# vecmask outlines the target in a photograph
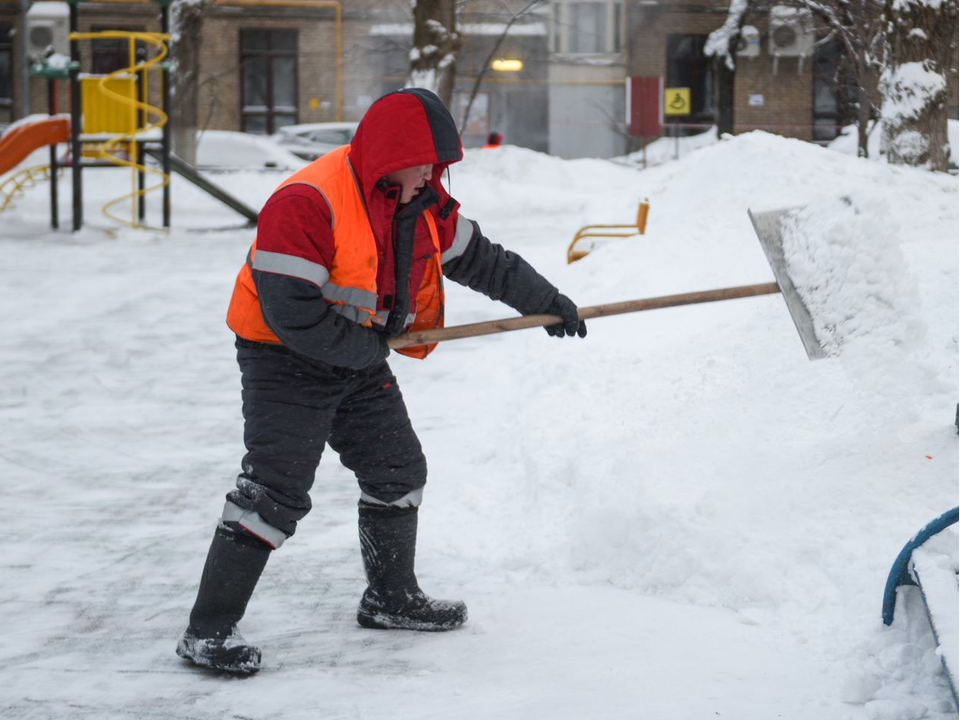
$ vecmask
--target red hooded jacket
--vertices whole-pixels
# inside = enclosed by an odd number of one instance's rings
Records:
[[[457,204],[439,182],[445,169],[462,158],[461,141],[450,113],[435,94],[421,89],[405,89],[380,98],[366,113],[351,143],[348,158],[357,181],[377,247],[377,311],[390,311],[386,328],[374,329],[358,325],[329,310],[317,285],[308,279],[252,267],[252,274],[263,319],[278,339],[292,350],[335,366],[361,368],[384,358],[384,336],[394,336],[402,332],[427,264],[436,252],[422,211],[431,212],[437,229],[444,275],[496,299],[501,299],[522,312],[541,312],[557,294],[555,289],[518,256],[488,242],[475,223],[459,215]],[[291,257],[328,270],[336,263],[331,209],[314,187],[300,184],[282,185],[267,202],[259,215],[256,251]],[[399,204],[401,187],[386,185],[385,176],[397,170],[429,163],[435,167],[427,186],[407,205]]]

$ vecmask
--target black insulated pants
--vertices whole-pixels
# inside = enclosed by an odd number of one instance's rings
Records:
[[[422,488],[426,481],[426,459],[409,419],[396,379],[385,361],[360,371],[334,367],[295,353],[282,346],[237,339],[237,348],[242,384],[245,454],[236,488],[227,495],[228,500],[242,509],[257,512],[266,523],[291,537],[298,523],[312,507],[309,494],[326,443],[338,453],[343,464],[355,473],[363,493],[388,504]]]

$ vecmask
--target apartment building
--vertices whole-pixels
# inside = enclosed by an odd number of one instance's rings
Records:
[[[663,88],[685,88],[689,93],[689,113],[663,117],[663,134],[700,132],[714,125],[717,109],[713,59],[704,54],[705,39],[726,19],[728,0],[554,0],[516,18],[526,2],[480,0],[464,4],[459,20],[463,44],[457,63],[457,85],[452,111],[460,123],[471,106],[463,134],[467,145],[480,145],[490,130],[498,130],[507,142],[566,157],[612,157],[637,148],[628,123],[628,82],[631,77],[658,78]],[[201,127],[270,134],[286,124],[357,120],[374,99],[406,82],[413,32],[409,3],[362,0],[216,0],[205,10],[198,82],[198,114]],[[735,132],[759,129],[806,140],[828,141],[853,120],[857,93],[835,41],[819,35],[809,18],[784,5],[749,12],[737,56],[734,90]],[[30,112],[47,112],[47,80],[29,75],[30,58],[52,49],[67,55],[67,4],[61,0],[0,0],[0,125]],[[159,4],[150,0],[95,0],[79,4],[79,29],[85,33],[109,29],[160,31]],[[81,42],[81,62],[85,73],[105,73],[127,65],[127,47],[119,39]],[[67,108],[67,84],[62,82],[57,95],[60,108]],[[951,117],[957,117],[956,74],[951,97]]]

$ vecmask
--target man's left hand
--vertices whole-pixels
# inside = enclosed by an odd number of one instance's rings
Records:
[[[544,312],[545,314],[556,315],[562,317],[562,323],[544,327],[548,334],[555,337],[573,336],[577,335],[581,338],[586,337],[587,331],[585,322],[579,318],[578,309],[575,303],[563,294],[558,294],[549,306]]]

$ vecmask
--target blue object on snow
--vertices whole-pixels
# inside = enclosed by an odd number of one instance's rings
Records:
[[[911,562],[914,551],[935,535],[952,525],[957,523],[960,518],[960,508],[954,508],[931,522],[916,534],[902,549],[894,563],[887,580],[883,598],[882,617],[884,624],[888,626],[893,622],[897,595],[897,588],[902,585],[914,585],[919,587],[927,617],[938,646],[942,645],[936,618],[931,611],[931,607],[923,590],[921,578]],[[941,653],[941,660],[944,666],[944,671],[953,695],[954,704],[958,706],[958,699],[955,673],[958,669],[948,666],[946,653]],[[949,638],[949,642],[955,642],[955,638]]]
[[[908,567],[913,551],[933,536],[953,524],[957,523],[960,516],[960,507],[948,511],[927,525],[912,538],[900,552],[893,565],[887,580],[883,598],[882,611],[883,623],[888,626],[893,622],[896,599],[896,588],[902,585],[917,585],[912,577]]]

